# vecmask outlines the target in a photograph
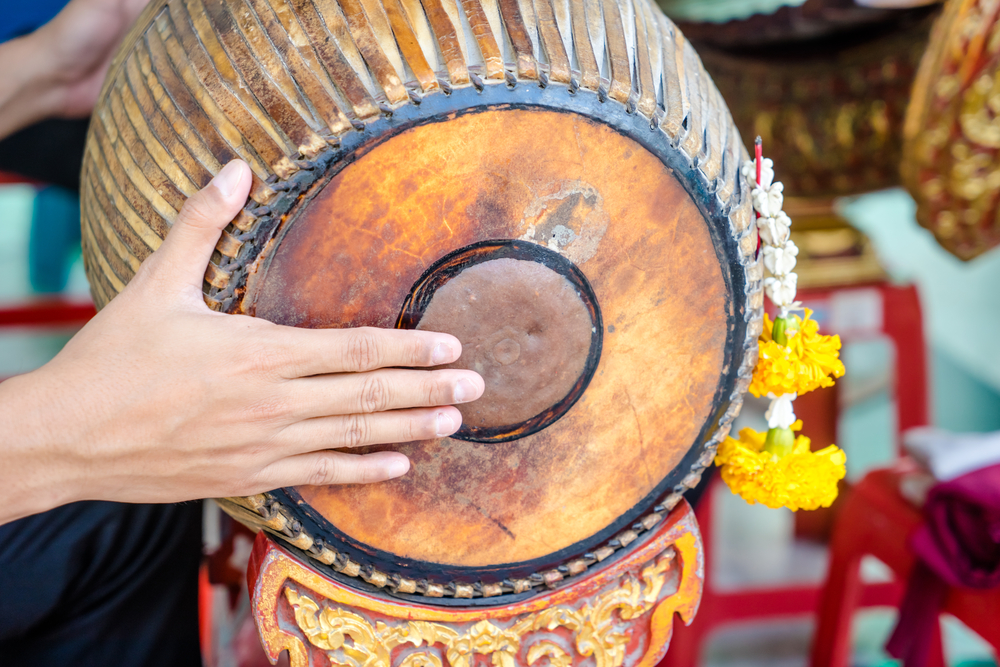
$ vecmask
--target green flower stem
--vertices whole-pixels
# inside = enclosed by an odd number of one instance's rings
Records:
[[[778,344],[783,346],[787,346],[788,340],[786,333],[788,322],[787,318],[778,317],[773,322],[773,326],[771,334],[772,339]]]
[[[763,450],[776,456],[782,458],[792,453],[795,439],[793,431],[789,428],[770,428],[767,433]]]

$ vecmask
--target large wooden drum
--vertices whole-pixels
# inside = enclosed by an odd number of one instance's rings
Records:
[[[644,0],[161,0],[152,2],[115,59],[91,127],[82,178],[85,260],[96,302],[103,306],[120,291],[165,235],[183,202],[233,157],[247,160],[256,176],[250,202],[223,235],[205,278],[205,299],[212,308],[301,327],[413,327],[452,332],[465,343],[460,365],[481,372],[488,385],[483,399],[461,407],[466,423],[455,437],[397,445],[412,460],[412,471],[398,480],[366,486],[298,487],[223,503],[234,515],[285,540],[315,569],[364,590],[441,604],[502,604],[591,571],[638,544],[697,481],[738,411],[756,358],[762,279],[747,187],[738,173],[746,152],[722,100],[690,46],[655,6]]]

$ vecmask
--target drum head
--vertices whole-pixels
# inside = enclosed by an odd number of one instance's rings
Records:
[[[464,344],[463,358],[454,366],[477,369],[488,382],[481,401],[462,407],[466,426],[479,425],[485,409],[489,426],[513,426],[543,412],[565,397],[582,374],[590,383],[565,414],[549,417],[542,429],[497,443],[447,438],[392,447],[411,457],[412,469],[405,477],[374,485],[300,487],[285,492],[323,532],[375,554],[389,554],[427,576],[444,566],[498,572],[536,568],[568,551],[588,550],[635,518],[634,508],[681,480],[674,472],[714,415],[718,391],[732,381],[725,345],[736,324],[732,292],[703,213],[663,160],[613,128],[577,114],[540,109],[483,109],[442,122],[419,125],[391,136],[347,165],[295,212],[266,251],[244,302],[255,316],[294,326],[396,326],[407,301],[434,265],[456,251],[492,241],[503,249],[510,240],[546,254],[465,263],[410,324],[456,334]],[[574,285],[545,265],[549,254],[578,270],[583,279]],[[593,295],[592,316],[579,293],[588,282]],[[564,378],[556,371],[564,366],[573,376]]]
[[[484,397],[462,407],[464,427],[452,437],[381,447],[405,452],[413,466],[403,478],[370,485],[285,488],[254,499],[234,499],[240,519],[274,532],[302,548],[302,557],[357,586],[375,585],[393,593],[464,598],[519,593],[584,571],[638,540],[696,483],[736,413],[755,358],[761,279],[747,191],[737,174],[745,153],[726,110],[693,53],[651,4],[606,5],[608,54],[618,53],[631,39],[635,81],[626,60],[591,68],[579,47],[563,82],[543,23],[532,28],[547,46],[490,77],[490,62],[468,65],[465,85],[450,60],[431,85],[405,67],[411,94],[364,116],[357,102],[343,115],[351,123],[324,146],[304,146],[309,135],[282,116],[272,115],[273,128],[299,132],[299,155],[278,159],[224,239],[206,278],[206,300],[214,307],[297,327],[402,327],[450,332],[463,341],[463,356],[453,366],[477,370],[487,382]],[[151,26],[118,59],[119,73],[105,93],[106,120],[94,129],[85,178],[92,186],[85,205],[86,226],[108,230],[152,206],[120,211],[107,193],[119,178],[103,145],[126,137],[145,109],[129,114],[128,97],[148,89],[159,105],[148,121],[152,137],[165,119],[199,125],[206,135],[172,146],[178,170],[214,145],[235,146],[233,132],[250,122],[239,107],[221,105],[249,93],[216,90],[201,45],[216,36],[239,73],[263,67],[280,88],[273,61],[243,62],[236,54],[237,36],[258,52],[263,46],[218,17],[224,4],[239,18],[243,1],[205,2],[211,21],[190,12],[193,3],[172,2],[150,13]],[[88,265],[99,302],[117,291],[105,268],[120,245],[102,243],[96,233],[88,243]],[[359,85],[396,90],[368,54]],[[333,72],[319,41],[312,52],[345,97],[359,93]],[[501,15],[511,48],[527,47],[517,32],[524,16]],[[322,28],[298,4],[294,10],[306,32]],[[287,69],[307,95],[311,88],[285,52]],[[271,32],[261,1],[246,10]],[[266,138],[257,136],[253,158],[263,159]],[[310,121],[337,115],[317,106]],[[353,65],[343,34],[331,31]],[[480,49],[490,33],[471,31]],[[163,143],[147,154],[164,161]],[[611,8],[633,23],[614,23]],[[149,215],[152,231],[164,221]],[[171,95],[155,97],[156,85]]]

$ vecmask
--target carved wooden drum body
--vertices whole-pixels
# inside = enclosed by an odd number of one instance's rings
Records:
[[[400,326],[452,332],[465,344],[460,366],[477,370],[488,382],[484,398],[462,407],[464,428],[452,438],[397,445],[413,461],[404,478],[369,486],[299,487],[222,503],[237,518],[280,537],[317,571],[360,590],[437,604],[503,604],[596,569],[619,551],[633,549],[698,480],[737,412],[756,357],[762,278],[747,188],[738,173],[746,152],[726,108],[690,46],[655,6],[644,0],[174,0],[152,3],[116,58],[92,124],[82,180],[86,266],[98,305],[107,304],[160,242],[184,201],[232,158],[246,159],[256,175],[250,202],[223,235],[205,278],[206,300],[212,308],[304,327]]]

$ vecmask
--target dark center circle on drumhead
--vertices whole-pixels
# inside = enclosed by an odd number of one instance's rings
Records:
[[[597,368],[601,350],[603,328],[595,294],[581,271],[562,255],[532,243],[508,240],[477,243],[447,255],[429,269],[412,288],[400,315],[398,326],[451,333],[463,343],[462,358],[446,367],[476,370],[484,379],[487,388],[480,400],[457,406],[463,416],[463,425],[453,438],[481,442],[504,442],[532,434],[556,422],[579,399]]]

